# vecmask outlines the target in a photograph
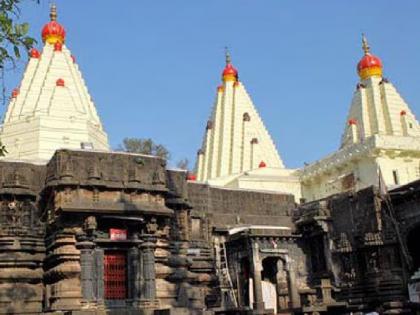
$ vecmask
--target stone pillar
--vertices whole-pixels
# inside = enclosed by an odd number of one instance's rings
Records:
[[[128,278],[129,282],[128,286],[129,292],[129,296],[133,301],[133,307],[139,308],[142,290],[141,260],[139,247],[135,246],[128,251],[128,272],[129,276]]]
[[[77,244],[77,247],[80,251],[81,273],[82,302],[85,307],[89,307],[91,305],[96,302],[95,289],[95,261],[93,251],[95,245],[92,241],[85,240]]]
[[[175,223],[171,230],[171,237],[170,241],[172,250],[170,256],[168,256],[167,264],[172,270],[172,272],[166,279],[175,284],[176,301],[173,304],[180,308],[191,308],[190,301],[192,287],[189,281],[190,272],[188,271],[192,261],[187,257],[188,253],[190,235],[189,234],[189,211],[186,209],[177,209],[175,212]]]
[[[321,279],[321,287],[323,303],[326,304],[330,304],[334,301],[332,297],[332,289],[331,280],[328,278],[323,278],[325,279]]]
[[[253,258],[252,262],[253,284],[253,290],[254,296],[253,309],[257,311],[262,311],[265,309],[264,304],[262,292],[262,280],[261,275],[262,267],[262,263],[259,256],[259,247],[257,241],[252,241],[252,256]]]
[[[288,272],[288,288],[290,300],[290,308],[296,308],[300,307],[300,298],[297,287],[296,282],[296,277],[294,268],[293,264],[289,261],[287,262]]]
[[[80,251],[76,247],[76,240],[75,235],[63,230],[61,233],[57,233],[54,238],[50,238],[49,251],[47,257],[47,264],[48,268],[44,274],[44,278],[51,288],[50,307],[50,311],[59,311],[76,310],[81,308],[82,302],[81,280]],[[55,266],[52,262],[60,262]]]
[[[104,250],[99,248],[94,249],[94,254],[95,272],[95,284],[94,286],[95,292],[98,308],[104,308]]]
[[[155,307],[157,303],[156,298],[156,293],[155,270],[155,258],[154,254],[155,244],[156,238],[149,236],[145,238],[144,237],[144,241],[141,245],[141,255],[143,275],[143,279],[141,299],[141,303],[142,307],[147,308],[151,308]]]
[[[278,311],[283,310],[285,310],[289,308],[289,296],[287,278],[284,261],[282,259],[278,259],[277,264],[276,284],[277,294],[278,300],[277,298]]]

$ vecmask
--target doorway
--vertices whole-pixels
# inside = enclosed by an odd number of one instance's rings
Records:
[[[277,309],[278,300],[277,285],[277,280],[278,270],[277,266],[279,258],[275,257],[268,257],[262,260],[262,266],[263,268],[261,273],[262,285],[262,292],[264,304],[267,309],[273,309],[276,313]]]
[[[126,253],[123,251],[106,251],[104,255],[104,291],[106,300],[125,300],[127,297],[127,272],[126,268],[127,262]]]

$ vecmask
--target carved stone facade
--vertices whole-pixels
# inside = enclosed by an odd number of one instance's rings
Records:
[[[165,161],[159,158],[134,154],[65,150],[58,150],[47,165],[0,162],[0,314],[154,314],[271,314],[275,313],[338,314],[370,311],[378,307],[394,313],[405,313],[419,305],[413,302],[420,294],[418,276],[420,257],[416,244],[420,230],[419,181],[392,191],[388,201],[373,188],[296,206],[293,195],[218,188],[186,180],[186,172],[166,170]]]
[[[378,311],[387,314],[395,314],[410,313],[419,306],[409,301],[407,286],[413,273],[419,266],[414,269],[411,263],[413,253],[407,250],[407,232],[404,228],[405,223],[401,218],[407,215],[407,204],[401,208],[401,196],[395,192],[391,192],[390,196],[381,196],[377,189],[371,187],[355,193],[346,193],[300,206],[295,213],[295,221],[298,232],[302,235],[303,243],[303,249],[311,262],[309,272],[310,276],[308,284],[312,287],[320,287],[321,297],[311,307],[320,311],[331,311],[335,304],[330,301],[338,302],[343,308],[342,313]],[[326,280],[332,284],[326,300],[322,288]],[[417,211],[414,217],[420,217],[420,212],[417,205]],[[409,191],[406,187],[400,189],[405,192]],[[414,199],[408,202],[413,206]]]

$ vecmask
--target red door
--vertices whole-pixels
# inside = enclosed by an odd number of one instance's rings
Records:
[[[127,295],[126,282],[126,256],[125,252],[113,251],[105,252],[104,259],[104,277],[105,295],[105,299],[112,300],[117,300],[126,299]]]

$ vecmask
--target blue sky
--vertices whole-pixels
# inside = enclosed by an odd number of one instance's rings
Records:
[[[224,46],[229,46],[233,62],[275,142],[287,167],[300,167],[305,162],[314,161],[337,149],[354,89],[358,81],[355,67],[362,55],[360,33],[366,32],[373,53],[380,57],[384,64],[384,74],[396,87],[418,116],[420,112],[420,39],[420,1],[394,1],[372,0],[332,1],[253,0],[163,1],[57,0],[59,20],[67,30],[67,45],[76,57],[109,137],[112,146],[116,148],[124,137],[149,137],[171,150],[173,162],[185,157],[194,162],[214,100],[224,62]],[[28,0],[23,8],[22,19],[31,23],[31,35],[38,39],[41,48],[40,29],[49,19],[49,0],[37,5]],[[18,69],[7,73],[6,83],[9,90],[19,84],[26,60],[22,60]]]

